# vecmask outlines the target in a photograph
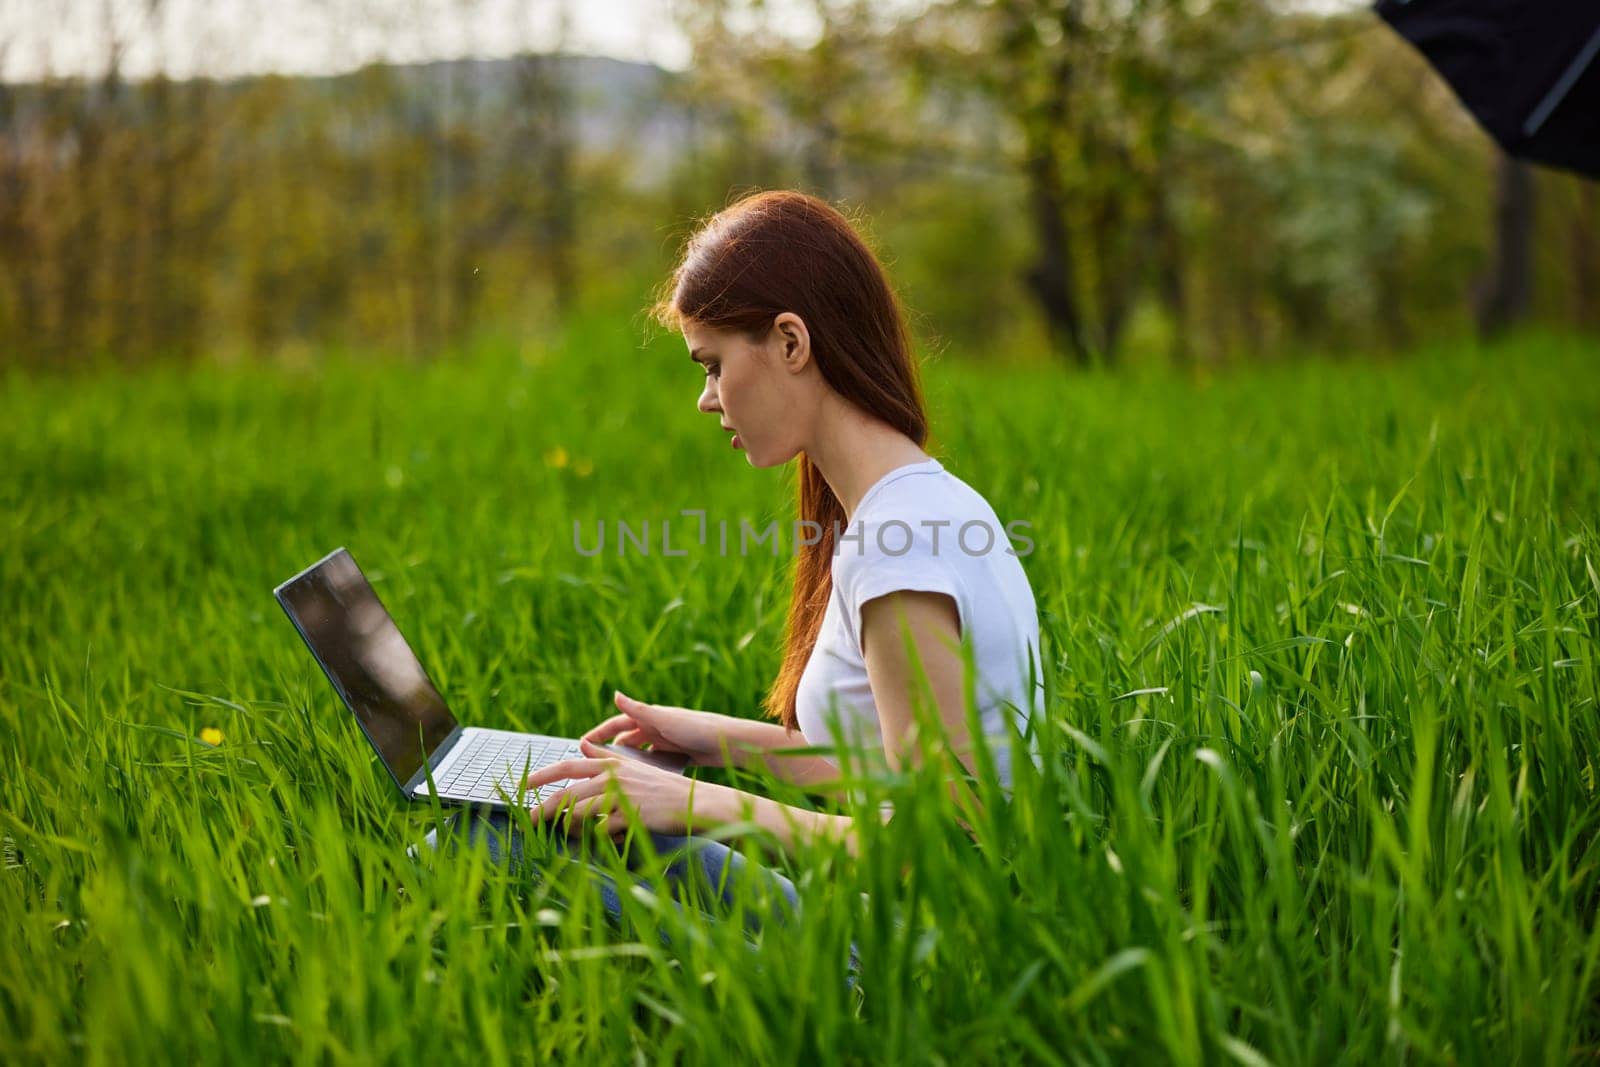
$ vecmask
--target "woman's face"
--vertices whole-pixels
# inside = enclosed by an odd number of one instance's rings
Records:
[[[685,321],[683,333],[692,358],[705,368],[705,383],[696,405],[701,412],[718,415],[720,425],[730,432],[732,446],[744,450],[750,463],[757,468],[784,464],[802,451],[804,419],[811,407],[802,374],[796,373],[793,347],[797,338],[808,345],[803,326],[785,328],[785,320],[800,321],[786,312],[764,342],[752,342],[740,331],[724,331]]]

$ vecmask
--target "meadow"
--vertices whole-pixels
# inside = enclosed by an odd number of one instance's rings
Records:
[[[763,929],[752,951],[740,927],[634,892],[622,924],[609,924],[568,862],[538,882],[468,852],[406,854],[442,813],[403,803],[270,595],[274,584],[341,544],[358,558],[460,718],[474,724],[575,734],[598,719],[615,687],[650,701],[753,716],[777,662],[788,558],[717,553],[679,536],[682,510],[757,526],[792,515],[792,471],[753,469],[694,403],[701,377],[674,337],[643,345],[628,320],[584,322],[544,345],[489,344],[416,365],[333,354],[306,362],[0,377],[0,918],[11,963],[0,970],[0,1045],[8,1062],[917,1062],[1562,1063],[1600,1056],[1600,811],[1595,782],[1600,755],[1600,347],[1554,336],[1431,348],[1394,359],[1327,356],[1194,373],[1071,373],[1042,361],[969,362],[947,353],[925,368],[938,457],[1031,531],[1049,701],[1039,724],[1040,768],[1021,766],[1009,805],[978,775],[987,804],[968,841],[928,773],[863,782],[862,804],[896,800],[890,824],[864,819],[861,858],[821,844],[783,856],[749,834],[737,839],[797,880],[804,921]],[[683,555],[575,551],[572,523],[670,520]],[[740,773],[703,772],[800,803],[822,803]],[[858,983],[843,980],[851,941],[862,959]]]

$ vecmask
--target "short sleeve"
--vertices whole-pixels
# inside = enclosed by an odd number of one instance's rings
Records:
[[[871,600],[898,591],[936,592],[951,596],[957,607],[960,631],[964,636],[970,628],[971,612],[963,577],[949,555],[955,544],[953,531],[897,520],[864,523],[836,541],[832,572],[836,595],[840,597],[845,628],[857,653],[863,655],[862,607]]]

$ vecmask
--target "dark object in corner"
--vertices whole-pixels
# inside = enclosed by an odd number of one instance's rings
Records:
[[[1428,59],[1449,84],[1466,107],[1503,148],[1513,156],[1600,177],[1600,0],[1377,0],[1375,11]]]

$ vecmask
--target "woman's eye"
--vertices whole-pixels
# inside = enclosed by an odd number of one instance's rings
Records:
[[[720,377],[720,365],[712,365],[707,367],[706,374],[712,377]]]

